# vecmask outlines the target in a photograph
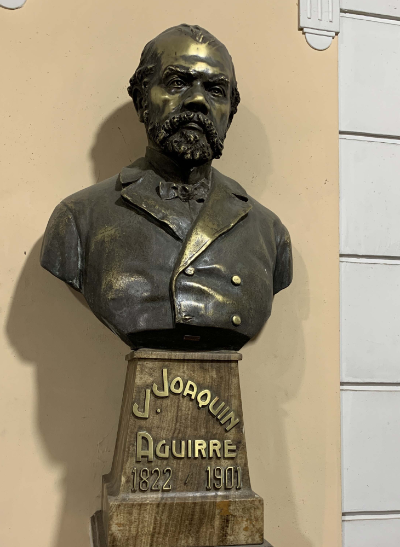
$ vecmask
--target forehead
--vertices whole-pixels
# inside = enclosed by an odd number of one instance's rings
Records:
[[[201,44],[184,35],[169,35],[158,38],[156,47],[160,57],[160,70],[161,75],[167,66],[178,65],[199,72],[208,73],[211,75],[221,74],[226,76],[231,81],[233,74],[231,59],[225,47],[218,43],[210,44]]]

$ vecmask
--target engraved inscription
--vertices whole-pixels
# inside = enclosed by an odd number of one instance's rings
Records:
[[[188,440],[171,440],[162,440],[156,443],[151,434],[142,431],[137,433],[136,438],[136,460],[139,464],[146,457],[148,462],[153,462],[155,457],[159,459],[169,459],[172,452],[172,457],[177,458],[211,459],[214,458],[235,458],[237,454],[237,448],[230,439],[222,441],[214,440],[207,441],[202,439]],[[177,448],[177,443],[179,443],[179,451]]]
[[[219,467],[212,468],[209,465],[206,469],[206,490],[213,490],[211,489],[219,490],[221,489],[230,490],[234,488],[238,490],[242,488],[242,474],[241,467],[237,466],[236,467],[230,466],[225,468]]]
[[[148,419],[150,414],[150,396],[152,392],[156,398],[160,398],[169,397],[170,392],[176,395],[182,394],[183,397],[187,397],[197,402],[198,408],[208,407],[209,412],[219,421],[221,425],[226,425],[225,430],[228,432],[234,428],[241,420],[235,416],[235,412],[224,402],[217,396],[213,398],[211,391],[208,389],[204,389],[198,392],[198,386],[194,381],[190,380],[184,381],[181,377],[177,376],[169,382],[167,368],[162,368],[162,387],[159,389],[158,384],[153,383],[152,389],[148,388],[145,390],[143,410],[140,410],[137,402],[133,403],[132,412],[135,417],[142,419]],[[160,413],[160,409],[157,409],[156,413]]]
[[[169,466],[161,471],[159,468],[150,469],[145,467],[138,470],[135,466],[132,471],[132,486],[131,493],[153,491],[170,491],[172,488],[171,477],[172,479],[172,470]]]
[[[236,425],[240,424],[240,419],[232,408],[236,406],[232,399],[228,404],[217,394],[209,389],[196,378],[179,375],[164,365],[136,394],[131,404],[131,416],[135,422],[136,430],[129,449],[132,459],[130,465],[132,481],[127,490],[138,495],[157,493],[162,495],[171,491],[186,491],[188,487],[193,491],[233,492],[242,489],[242,470],[238,464],[242,465],[242,431],[238,429],[229,433]],[[182,409],[188,412],[188,428],[184,427],[181,416],[176,417],[180,427],[175,428],[167,427],[170,417],[169,404],[174,414]],[[197,426],[196,419],[197,412],[203,413],[199,418],[199,425],[211,420],[217,423],[217,428],[213,424]],[[162,426],[165,419],[167,430]]]

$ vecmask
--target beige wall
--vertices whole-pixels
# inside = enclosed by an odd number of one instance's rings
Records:
[[[181,0],[137,2],[130,0],[29,0],[20,11],[0,10],[2,86],[2,169],[0,307],[4,321],[1,336],[0,459],[2,472],[0,503],[0,545],[7,547],[87,547],[89,517],[99,506],[101,475],[110,468],[124,377],[126,347],[91,315],[77,294],[38,266],[41,237],[52,209],[63,197],[109,176],[143,153],[145,139],[125,90],[144,43],[168,26],[183,22],[203,25],[228,45],[235,62],[242,102],[228,137],[225,156],[216,165],[228,175],[237,179],[252,195],[278,214],[292,233],[296,279],[291,287],[276,297],[272,319],[259,337],[245,348],[241,368],[243,397],[253,488],[265,499],[266,537],[276,547],[340,547],[338,299],[338,230],[337,57],[336,42],[325,52],[312,51],[298,30],[296,0],[205,0],[197,4]]]

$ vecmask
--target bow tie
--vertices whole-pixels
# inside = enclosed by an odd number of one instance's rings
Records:
[[[161,199],[168,200],[173,199],[177,197],[183,201],[186,202],[190,200],[197,200],[195,201],[203,200],[204,202],[210,188],[210,181],[205,178],[196,183],[190,184],[164,181],[163,179],[159,184],[159,194]]]

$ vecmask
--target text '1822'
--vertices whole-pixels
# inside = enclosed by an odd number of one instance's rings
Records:
[[[137,492],[138,490],[142,492],[151,491],[171,491],[171,483],[172,471],[169,467],[162,470],[162,471],[158,468],[151,469],[145,468],[138,469],[135,467],[132,471],[132,492]]]

